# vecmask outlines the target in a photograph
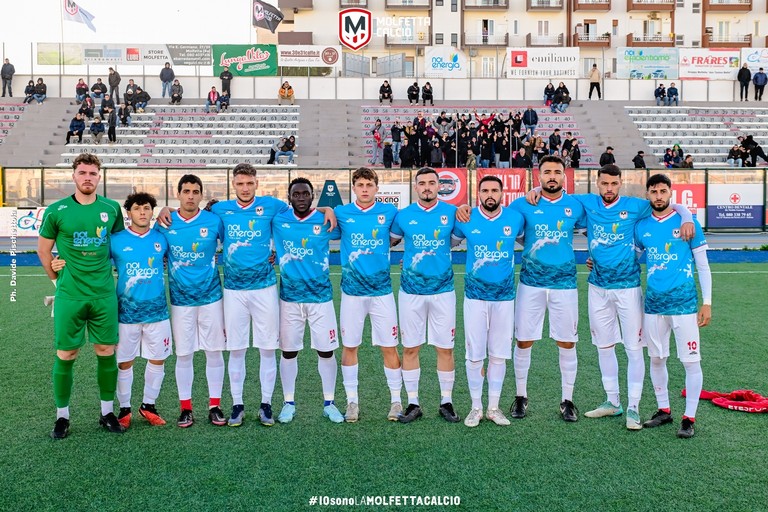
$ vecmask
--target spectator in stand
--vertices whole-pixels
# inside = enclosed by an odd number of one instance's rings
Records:
[[[569,105],[571,100],[568,89],[563,85],[562,87],[558,87],[555,91],[554,99],[550,109],[552,113],[558,112],[565,113]]]
[[[216,105],[217,113],[220,108],[220,96],[217,91],[215,86],[212,86],[208,94],[206,99],[205,110],[206,113],[210,113],[210,106]]]
[[[509,168],[511,159],[510,142],[508,136],[505,134],[503,134],[500,141],[496,143],[496,150],[499,156],[499,161],[497,167],[502,168]]]
[[[289,101],[291,105],[294,105],[294,91],[292,87],[288,81],[284,81],[280,88],[278,92],[278,104],[281,105],[283,100]]]
[[[559,155],[561,151],[561,147],[562,141],[560,134],[560,129],[557,127],[549,137],[549,155],[557,154]]]
[[[448,147],[445,150],[445,163],[446,167],[458,167],[457,158],[456,143],[454,140],[450,140]]]
[[[85,128],[85,123],[82,115],[79,111],[71,121],[69,126],[69,130],[66,135],[66,140],[65,145],[70,144],[70,140],[72,136],[78,136],[78,143],[82,143],[82,139]]]
[[[229,67],[225,66],[223,71],[220,73],[219,77],[222,83],[222,92],[227,94],[231,96],[231,82],[233,79],[233,74],[229,71]]]
[[[279,158],[282,156],[288,156],[288,164],[293,164],[293,159],[296,148],[295,138],[292,134],[283,144],[279,149],[275,156],[275,164],[279,164]]]
[[[672,82],[666,92],[667,96],[667,106],[671,106],[674,101],[675,106],[679,106],[679,92],[674,82]]]
[[[393,101],[393,96],[392,89],[388,81],[385,79],[383,83],[380,87],[379,92],[379,96],[380,104],[383,104],[384,99],[389,101],[391,105]]]
[[[757,73],[755,73],[752,80],[755,86],[755,101],[761,101],[765,86],[768,82],[768,77],[764,71],[762,67],[760,67]]]
[[[748,101],[749,85],[752,79],[752,74],[749,68],[747,63],[745,62],[742,67],[739,71],[737,75],[737,79],[740,85],[740,101]]]
[[[10,62],[8,58],[5,58],[3,64],[1,69],[0,67],[0,77],[2,80],[2,97],[6,97],[6,87],[9,97],[13,97],[12,90],[12,79],[15,72],[15,67]]]
[[[120,108],[117,112],[117,116],[122,126],[131,126],[131,115],[133,108],[129,105],[124,102],[120,104]]]
[[[124,99],[125,103],[133,109],[135,110],[136,96],[134,89],[130,88],[127,88],[124,95]]]
[[[23,101],[24,104],[31,104],[31,102],[34,98],[35,90],[34,80],[30,80],[24,90],[25,97]]]
[[[556,90],[553,84],[550,82],[545,86],[544,93],[545,106],[551,106],[554,100]]]
[[[399,154],[400,166],[401,169],[409,169],[413,168],[414,164],[415,156],[413,149],[409,142],[409,140],[407,137],[403,139]]]
[[[475,171],[477,168],[477,161],[476,157],[472,148],[468,148],[467,153],[466,166],[468,171]]]
[[[115,103],[109,94],[106,94],[100,106],[100,114],[102,118],[106,118],[105,113],[107,108],[115,109],[116,107]]]
[[[478,167],[483,168],[489,168],[490,166],[491,159],[493,156],[493,152],[491,144],[487,138],[483,138],[480,144],[480,159]]]
[[[171,67],[170,62],[166,62],[164,66],[159,75],[162,85],[162,90],[161,97],[166,97],[166,92],[169,97],[171,96],[171,88],[173,81],[175,78],[175,73]]]
[[[91,96],[94,100],[99,99],[103,99],[107,93],[108,90],[106,85],[103,83],[101,78],[98,78],[91,88]]]
[[[615,164],[615,157],[613,153],[614,147],[608,146],[605,152],[600,156],[599,163],[600,167],[611,164]],[[573,161],[573,156],[572,159]]]
[[[223,111],[228,111],[228,109],[230,105],[230,96],[229,92],[225,92],[220,95],[219,99],[220,111],[225,112]]]
[[[534,165],[531,158],[531,154],[530,146],[528,141],[526,141],[523,146],[520,150],[515,157],[513,161],[513,166],[516,168],[530,168]]]
[[[674,162],[674,156],[672,150],[672,148],[666,148],[665,153],[663,157],[663,163],[666,169],[667,168],[672,168],[677,167]]]
[[[270,156],[267,162],[268,165],[275,164],[275,158],[276,154],[284,144],[287,140],[287,137],[283,137],[276,139],[270,149]]]
[[[372,150],[372,157],[369,162],[373,165],[376,165],[381,160],[384,138],[385,135],[381,120],[377,118],[371,131],[372,139],[373,137]]]
[[[107,131],[109,144],[113,144],[116,142],[116,138],[117,116],[114,107],[109,106],[106,108],[107,120]]]
[[[393,163],[398,166],[400,162],[399,157],[400,149],[402,142],[403,134],[405,130],[400,121],[399,118],[396,118],[390,130],[391,134],[392,145],[393,155]]]
[[[109,93],[115,102],[119,102],[119,87],[121,80],[121,76],[114,68],[110,67],[108,77]]]
[[[137,88],[135,103],[135,107],[137,112],[143,113],[146,106],[151,99],[150,95],[144,90],[140,87]]]
[[[139,87],[134,81],[133,79],[129,79],[129,81],[126,87],[126,94],[130,93],[135,95],[136,94]]]
[[[684,158],[684,152],[679,144],[674,144],[672,149],[673,157],[673,163],[675,167],[679,167],[682,162],[683,162]]]
[[[679,167],[682,168],[688,169],[692,169],[694,168],[692,155],[688,154],[681,163]]]
[[[95,144],[100,144],[102,138],[105,132],[105,127],[101,120],[100,116],[96,116],[93,121],[90,127],[90,131],[92,139]]]
[[[574,138],[572,145],[571,151],[570,152],[571,164],[574,169],[578,169],[580,165],[581,152],[580,151],[578,139]]]
[[[385,141],[383,151],[383,156],[382,160],[385,168],[392,168],[393,160],[393,152],[392,145],[390,141]]]
[[[532,106],[528,106],[522,117],[523,132],[523,136],[526,138],[534,137],[536,128],[539,120],[536,112]]]
[[[170,104],[175,104],[179,105],[183,97],[183,86],[180,84],[178,79],[174,79],[173,83],[171,86],[171,96],[170,94],[171,99]]]
[[[730,167],[742,167],[743,161],[743,155],[744,151],[742,147],[738,145],[733,145],[728,154],[727,158],[727,162]]]
[[[47,86],[44,82],[42,78],[38,78],[36,85],[35,83],[35,89],[34,98],[40,105],[44,102],[47,97]]]
[[[94,111],[95,107],[94,100],[90,96],[86,96],[79,108],[79,113],[83,114],[83,116],[90,119],[94,117]]]
[[[430,154],[430,163],[433,168],[439,168],[443,166],[443,152],[439,141],[435,140],[432,144],[432,148]]]
[[[89,88],[81,77],[76,85],[76,100],[78,104],[82,103],[89,92]]]
[[[433,90],[430,82],[426,82],[422,89],[422,94],[423,106],[425,106],[427,101],[430,101],[431,106],[434,106],[433,95]]]
[[[419,99],[419,95],[420,89],[417,82],[414,82],[407,90],[407,95],[409,100],[409,104],[418,104]]]
[[[601,74],[597,66],[597,64],[593,64],[592,68],[589,74],[589,79],[590,85],[588,97],[591,101],[593,90],[597,90],[598,99],[601,99],[601,89],[600,84],[601,78]]]
[[[744,160],[744,167],[756,167],[758,156],[768,163],[768,158],[759,144],[754,139],[752,135],[749,135],[745,137],[741,136],[737,138],[748,153],[750,158]]]
[[[632,161],[635,169],[647,169],[646,165],[644,161],[644,151],[640,150],[637,154],[633,159]]]
[[[663,84],[659,84],[657,88],[655,89],[654,94],[657,106],[663,105],[667,105],[666,90]]]

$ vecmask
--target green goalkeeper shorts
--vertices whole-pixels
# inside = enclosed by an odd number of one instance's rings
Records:
[[[116,294],[107,297],[85,300],[78,300],[57,296],[54,305],[54,345],[57,350],[77,350],[86,344],[86,326],[89,340],[92,344],[114,345],[118,343],[118,308]]]

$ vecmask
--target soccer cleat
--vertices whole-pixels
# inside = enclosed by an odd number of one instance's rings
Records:
[[[486,417],[490,420],[497,425],[502,426],[506,426],[510,425],[510,422],[499,408],[489,408],[486,412]]]
[[[409,423],[421,417],[423,413],[422,412],[421,407],[417,404],[409,404],[405,411],[399,415],[398,420],[401,423]]]
[[[439,414],[447,421],[453,423],[459,422],[462,419],[455,412],[451,402],[448,402],[441,405],[439,409]]]
[[[181,428],[186,428],[191,427],[194,423],[194,417],[192,409],[183,409],[177,421],[177,426]]]
[[[156,409],[155,404],[142,403],[138,413],[143,417],[153,426],[161,426],[166,425],[166,421],[160,416]]]
[[[621,416],[624,412],[623,407],[619,404],[618,406],[609,401],[605,401],[595,409],[587,412],[584,415],[589,418],[598,418],[612,416]]]
[[[132,412],[130,407],[121,407],[118,416],[118,422],[126,429],[130,428],[132,416]]]
[[[274,426],[275,422],[272,411],[271,404],[267,403],[261,403],[259,410],[259,420],[262,425],[267,426]]]
[[[334,423],[344,423],[344,417],[333,403],[330,404],[324,407],[323,412],[323,416],[327,418]]]
[[[660,426],[672,422],[673,420],[672,416],[668,413],[661,410],[657,410],[652,416],[651,420],[644,422],[643,426],[646,428],[652,428]]]
[[[69,428],[70,424],[69,419],[65,418],[58,418],[55,423],[54,427],[50,434],[51,438],[55,440],[63,439],[67,437],[69,433]]]
[[[283,407],[277,419],[278,422],[283,423],[287,423],[291,422],[294,418],[295,414],[295,404],[284,403]]]
[[[350,402],[347,407],[346,414],[345,412],[344,418],[346,422],[353,423],[357,422],[359,418],[359,405],[354,402]]]
[[[228,421],[228,425],[231,427],[238,427],[242,425],[245,416],[244,409],[244,405],[240,404],[233,406],[231,415]]]
[[[401,402],[393,402],[387,417],[388,421],[398,421],[399,416],[401,415],[403,411]]]
[[[227,424],[227,421],[224,415],[222,410],[218,406],[214,406],[209,409],[209,414],[208,416],[210,423],[216,426],[223,426]]]
[[[640,430],[643,426],[640,420],[639,413],[632,409],[628,409],[626,415],[626,428],[629,430]]]
[[[514,401],[510,409],[510,414],[512,418],[519,419],[525,418],[527,413],[528,401],[527,397],[520,396],[516,396]]]
[[[677,438],[690,438],[694,436],[694,422],[687,418],[683,418],[679,429],[677,432]]]
[[[478,408],[472,408],[467,416],[464,421],[465,426],[470,427],[474,427],[478,426],[483,417],[482,409]]]
[[[107,430],[112,433],[124,433],[125,429],[120,423],[114,413],[111,412],[106,415],[100,416],[99,423],[102,426]]]
[[[569,422],[574,422],[578,421],[578,410],[571,400],[564,400],[560,405],[560,412],[564,421]]]

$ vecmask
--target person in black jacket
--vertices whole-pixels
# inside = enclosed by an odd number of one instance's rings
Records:
[[[602,168],[602,166],[611,164],[615,164],[615,157],[613,154],[613,148],[609,145],[606,150],[601,156],[599,160],[599,164]],[[573,156],[572,159],[573,161]]]
[[[434,106],[433,95],[433,90],[430,82],[426,82],[422,89],[422,94],[423,106],[426,106],[426,101],[430,101],[431,106]]]
[[[149,94],[144,90],[139,87],[136,94],[135,102],[136,112],[144,112],[144,109],[147,105],[151,98]]]
[[[386,79],[380,87],[379,94],[380,105],[384,100],[388,99],[392,105],[393,99],[392,88]]]
[[[109,106],[106,108],[107,120],[107,126],[108,142],[113,145],[116,141],[116,137],[117,117],[114,107]]]
[[[103,99],[107,93],[108,90],[106,85],[103,83],[101,78],[97,78],[97,80],[91,88],[91,96],[94,100],[99,99]]]
[[[83,119],[82,115],[79,111],[71,121],[69,126],[69,130],[66,135],[66,144],[70,144],[70,139],[73,135],[78,137],[78,143],[81,143],[83,135],[85,128],[85,123]]]
[[[399,154],[402,141],[402,137],[405,130],[401,123],[399,119],[396,118],[391,128],[392,149],[393,153],[393,163],[397,165],[399,164]]]
[[[27,104],[27,103],[31,104],[31,102],[34,98],[35,90],[34,80],[30,80],[25,88],[24,92],[25,96],[23,103]]]
[[[580,162],[581,154],[579,146],[578,139],[574,138],[570,152],[571,162],[572,167],[576,169],[579,168]]]
[[[106,94],[100,106],[100,110],[99,111],[102,118],[106,118],[105,113],[107,108],[111,108],[113,111],[116,107],[115,103],[109,94]]]
[[[634,165],[634,168],[639,169],[647,169],[646,165],[644,161],[644,151],[640,150],[642,151],[638,151],[637,155],[634,157],[632,161]]]
[[[36,85],[35,83],[34,91],[35,91],[33,95],[35,100],[40,104],[44,102],[47,96],[47,85],[44,83],[42,78],[38,78]]]
[[[382,160],[383,164],[385,168],[392,168],[393,160],[393,150],[390,141],[386,141],[384,144]]]
[[[414,82],[407,90],[407,95],[409,100],[409,104],[418,104],[419,96],[419,92],[420,90],[417,82]]]
[[[219,76],[222,82],[222,92],[227,92],[231,97],[231,92],[230,88],[233,77],[232,73],[229,71],[229,67],[225,66],[223,71]]]
[[[737,79],[740,84],[740,97],[741,101],[748,101],[749,84],[750,84],[752,78],[752,74],[749,68],[747,63],[744,63],[742,67],[739,71],[737,75]]]
[[[405,138],[402,143],[399,154],[400,164],[400,169],[409,169],[414,167],[415,154],[413,148],[413,146],[409,143],[409,139]]]

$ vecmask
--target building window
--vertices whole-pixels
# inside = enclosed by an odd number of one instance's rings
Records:
[[[443,0],[436,0],[436,6],[443,6]]]
[[[697,2],[692,4],[692,13],[696,14],[701,13],[701,3],[700,3]]]
[[[458,12],[458,0],[451,0],[451,12]]]
[[[435,43],[436,45],[440,45],[444,44],[444,34],[442,33],[436,33],[435,36]]]
[[[456,33],[452,33],[451,36],[451,46],[456,47],[458,47],[458,34]]]
[[[753,33],[754,37],[759,37],[760,30],[759,29],[759,21],[754,21],[754,31]]]
[[[518,36],[519,34],[519,21],[517,20],[513,20],[513,35]]]

